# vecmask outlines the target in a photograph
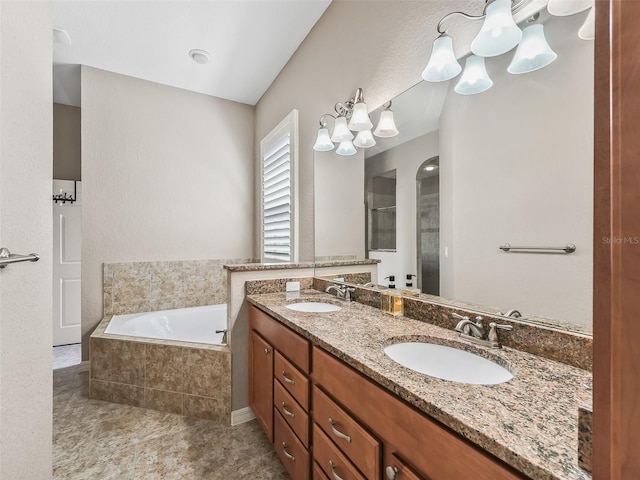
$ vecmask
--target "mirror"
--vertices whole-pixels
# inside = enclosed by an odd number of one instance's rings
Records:
[[[452,91],[459,78],[443,83],[420,82],[391,101],[400,135],[392,138],[377,138],[377,145],[346,158],[332,152],[314,152],[316,258],[379,258],[377,283],[386,287],[392,274],[397,288],[403,289],[408,281],[441,303],[473,305],[475,309],[492,313],[516,309],[528,320],[549,323],[580,332],[591,332],[593,232],[593,42],[579,39],[577,34],[588,12],[567,17],[550,17],[544,10],[540,16],[548,42],[559,57],[550,66],[517,76],[506,72],[513,53],[485,59],[493,87],[481,94],[463,96]],[[576,252],[500,250],[505,242],[513,246],[554,247],[576,244]],[[395,200],[381,202],[392,179],[395,184]],[[381,109],[370,113],[375,126]]]

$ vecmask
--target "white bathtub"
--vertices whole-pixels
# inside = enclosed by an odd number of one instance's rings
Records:
[[[114,315],[106,328],[105,333],[110,334],[133,336],[138,337],[212,344],[222,344],[223,333],[216,333],[216,330],[225,330],[227,326],[227,304],[205,306],[152,312],[121,315]]]

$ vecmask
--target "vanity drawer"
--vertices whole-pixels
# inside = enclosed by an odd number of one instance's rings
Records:
[[[329,480],[329,479],[325,474],[320,466],[315,462],[313,462],[313,474],[312,476],[313,480]]]
[[[274,447],[279,457],[293,480],[308,480],[310,476],[310,464],[309,453],[283,419],[279,412],[274,412]]]
[[[317,425],[321,427],[327,435],[346,455],[360,470],[368,478],[380,478],[380,443],[354,419],[319,388],[314,385],[313,390],[313,418]]]
[[[274,366],[274,378],[278,379],[282,385],[306,411],[309,411],[309,381],[307,377],[278,352],[276,352]]]
[[[313,440],[314,444],[313,451],[314,460],[318,463],[329,478],[347,480],[367,480],[349,460],[333,443],[318,426],[314,423],[313,432]]]
[[[276,349],[284,355],[295,365],[301,370],[308,374],[310,370],[310,342],[254,306],[250,306],[249,315],[250,328],[254,329]]]
[[[309,416],[295,400],[285,389],[280,382],[274,380],[274,409],[280,412],[283,418],[296,434],[306,448],[309,446]]]
[[[419,475],[400,458],[396,454],[390,453],[385,453],[384,471],[387,478],[392,478],[395,480],[426,480]]]

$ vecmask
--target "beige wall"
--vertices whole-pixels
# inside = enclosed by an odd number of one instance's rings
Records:
[[[576,34],[583,19],[578,16],[557,18],[544,29],[549,42],[558,54],[557,60],[546,68],[524,75],[506,74],[509,55],[487,60],[487,69],[494,82],[493,88],[480,95],[464,97],[450,91],[441,117],[440,146],[441,207],[447,210],[441,212],[441,296],[505,309],[516,308],[525,314],[533,314],[587,327],[591,325],[592,284],[593,150],[593,43],[580,40]],[[506,242],[515,245],[559,246],[568,243],[576,243],[577,251],[571,255],[502,253],[497,247]],[[449,256],[442,255],[447,247]]]
[[[15,480],[47,479],[51,477],[52,455],[52,211],[51,191],[52,179],[52,24],[50,6],[47,2],[2,2],[0,8],[0,245],[20,254],[41,253],[40,262],[15,264],[0,271],[0,478]]]
[[[112,262],[183,260],[219,258],[251,258],[253,248],[253,169],[254,107],[87,67],[82,68],[82,168],[83,174],[82,315],[83,355],[87,358],[88,337],[102,316],[102,264]]]
[[[53,178],[64,180],[81,180],[81,112],[80,108],[61,104],[53,103]]]
[[[256,141],[260,140],[294,108],[299,109],[300,149],[299,169],[300,247],[300,261],[314,260],[314,153],[312,149],[321,114],[333,112],[334,103],[349,99],[358,87],[362,87],[371,110],[418,82],[429,53],[431,41],[435,36],[435,21],[428,20],[430,16],[442,17],[453,7],[462,7],[466,2],[402,1],[333,1],[257,105],[256,110]],[[259,232],[259,214],[256,218],[256,232]],[[256,234],[256,246],[260,240]]]

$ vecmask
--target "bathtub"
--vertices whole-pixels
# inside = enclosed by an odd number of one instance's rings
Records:
[[[227,304],[214,305],[122,315],[114,315],[103,333],[137,337],[180,341],[218,345],[225,343],[226,337],[223,332],[216,333],[216,331],[227,330]]]

